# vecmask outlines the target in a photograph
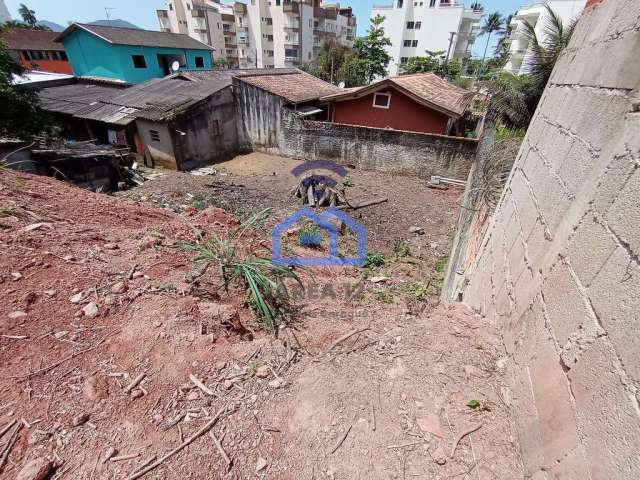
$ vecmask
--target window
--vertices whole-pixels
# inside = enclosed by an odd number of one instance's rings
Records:
[[[132,55],[133,64],[135,68],[139,69],[143,69],[147,67],[146,62],[144,55]]]
[[[397,8],[402,8],[403,6],[403,0],[398,0],[397,3]]]
[[[204,68],[204,58],[200,56],[196,56],[198,57],[195,57],[195,64],[196,68]]]
[[[266,18],[266,22],[268,26],[274,25],[273,24],[273,19],[271,17],[267,17],[269,18]]]
[[[173,4],[171,3],[169,3],[169,10],[172,11],[173,11]]]
[[[414,27],[416,30],[421,28],[421,21],[416,21]]]
[[[312,56],[311,52],[308,52],[308,59],[311,60]]]
[[[373,103],[373,107],[379,108],[388,109],[390,104],[390,100],[391,94],[387,93],[375,93],[374,96]]]
[[[149,130],[149,134],[152,141],[156,142],[160,142],[160,135],[158,131],[154,130]]]
[[[404,40],[403,46],[406,47],[410,47],[411,45],[411,40]]]
[[[414,23],[413,21],[409,21],[408,23],[407,21],[406,28],[409,29],[414,29]]]
[[[186,5],[187,5],[187,10],[191,10],[191,6],[188,2]]]
[[[436,0],[430,0],[430,2],[429,7],[432,8],[435,6]]]
[[[414,40],[413,39],[412,44],[411,46],[415,48],[416,47],[418,46],[418,40]]]
[[[281,0],[276,0],[276,6],[280,6],[281,4]]]
[[[405,64],[408,62],[408,57],[401,57],[401,59],[400,63],[404,65]]]
[[[274,36],[272,35],[267,35],[267,41],[269,42],[273,42],[274,40]]]

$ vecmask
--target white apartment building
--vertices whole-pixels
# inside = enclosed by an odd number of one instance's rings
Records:
[[[324,39],[333,38],[345,45],[352,46],[356,31],[356,20],[350,8],[341,8],[339,4],[321,4],[319,0],[249,0],[248,4],[237,2],[230,6],[213,0],[167,0],[167,10],[157,10],[161,30],[170,32],[186,34],[213,47],[214,60],[224,58],[234,67],[253,68],[291,67],[310,62],[315,59]]]
[[[518,11],[513,17],[511,21],[511,31],[506,41],[509,45],[510,57],[504,69],[514,74],[519,75],[525,73],[526,67],[526,60],[529,50],[529,41],[524,33],[525,29],[524,24],[527,22],[534,26],[537,37],[540,43],[545,43],[545,27],[548,21],[549,14],[545,7],[547,5],[562,18],[563,25],[567,25],[578,17],[584,8],[587,0],[548,0],[522,7]]]
[[[0,24],[4,23],[11,20],[11,16],[7,8],[4,0],[0,0]]]
[[[401,66],[412,57],[425,56],[427,50],[449,52],[450,58],[462,58],[469,55],[470,49],[475,40],[483,12],[465,7],[463,3],[456,0],[393,0],[394,4],[388,5],[374,6],[371,13],[372,18],[379,14],[385,18],[383,25],[386,37],[390,38],[392,45],[386,49],[392,58],[388,68],[390,76],[401,73]]]

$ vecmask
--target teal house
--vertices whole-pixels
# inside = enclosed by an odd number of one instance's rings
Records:
[[[180,70],[209,70],[213,67],[211,54],[212,48],[186,35],[130,28],[122,28],[74,23],[58,35],[54,41],[63,43],[75,77],[97,77],[137,84],[155,78],[161,78],[174,72],[173,68],[178,66]]]

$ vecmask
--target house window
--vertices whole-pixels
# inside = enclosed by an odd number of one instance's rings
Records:
[[[417,21],[416,23],[415,21],[415,26],[413,27],[417,30],[421,28],[421,21]]]
[[[132,58],[134,67],[138,69],[142,69],[147,68],[146,61],[144,55],[132,55]]]
[[[171,3],[169,3],[169,10],[172,11],[173,11],[173,4]]]
[[[276,6],[280,6],[281,4],[281,0],[276,0]]]
[[[267,17],[269,18],[266,18],[266,24],[269,26],[273,25],[273,19],[271,17]]]
[[[158,131],[154,130],[149,130],[149,134],[152,141],[156,142],[160,142],[160,135]]]
[[[430,2],[429,7],[432,8],[435,6],[436,0],[430,0]]]
[[[378,108],[388,109],[390,104],[390,100],[391,94],[387,93],[375,93],[374,96],[373,103],[373,107]]]
[[[414,40],[413,39],[412,44],[411,46],[415,48],[416,47],[418,46],[418,40]]]
[[[411,40],[404,40],[403,46],[406,47],[410,47],[411,45]]]
[[[195,62],[196,68],[204,68],[204,58],[200,56],[196,56],[198,57],[195,57]]]
[[[402,8],[403,4],[403,0],[398,0],[397,3],[397,8]]]
[[[400,63],[403,65],[407,63],[408,61],[408,57],[401,57]]]
[[[410,22],[407,22],[406,28],[409,29],[414,29],[414,22],[412,21],[408,21]]]

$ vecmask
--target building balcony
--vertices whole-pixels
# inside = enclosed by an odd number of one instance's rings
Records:
[[[250,45],[250,42],[248,38],[242,38],[237,40],[237,44],[241,46],[246,46]]]
[[[240,26],[236,25],[236,32],[241,33],[248,33],[249,28],[246,26]]]
[[[157,10],[157,14],[158,18],[164,18],[168,19],[168,11],[166,10]]]
[[[223,35],[228,36],[235,36],[236,34],[236,32],[230,29],[223,29]]]
[[[246,15],[248,12],[247,5],[242,3],[236,2],[234,5],[234,10],[236,14],[242,15]]]
[[[224,22],[230,22],[235,23],[235,19],[234,15],[230,14],[222,14],[221,16],[221,20]]]
[[[299,3],[295,2],[285,2],[282,7],[285,14],[292,14],[299,15],[300,10],[299,5]]]
[[[190,11],[193,18],[204,18],[206,17],[206,13],[204,10],[198,9],[194,9]]]
[[[166,27],[162,27],[160,30],[161,32],[168,33],[172,33],[172,32],[171,28]]]
[[[374,10],[389,10],[394,8],[394,4],[376,5],[374,4],[372,8]]]

